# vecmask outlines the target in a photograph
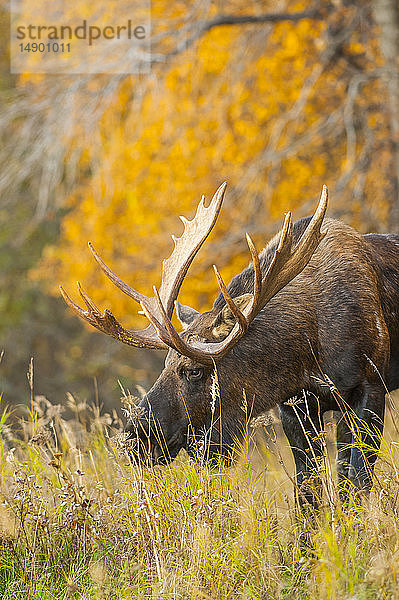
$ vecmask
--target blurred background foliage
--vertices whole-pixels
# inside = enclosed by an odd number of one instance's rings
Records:
[[[202,193],[209,199],[223,179],[229,182],[222,216],[192,267],[180,295],[181,301],[198,309],[210,308],[217,288],[210,265],[217,263],[227,281],[249,261],[243,232],[250,231],[260,249],[278,229],[284,211],[293,210],[296,218],[311,213],[324,182],[330,188],[330,214],[364,231],[399,231],[399,84],[397,58],[399,54],[399,8],[394,0],[345,0],[305,2],[265,0],[176,1],[152,0],[151,75],[14,76],[9,74],[7,4],[1,4],[0,111],[0,240],[0,349],[4,349],[0,389],[8,403],[24,402],[28,396],[25,373],[32,355],[35,361],[35,391],[61,403],[67,391],[87,399],[96,396],[110,408],[119,398],[118,379],[134,393],[136,385],[149,387],[164,360],[160,353],[132,349],[85,327],[65,306],[58,293],[59,282],[73,295],[76,280],[80,280],[99,307],[110,307],[126,326],[145,326],[132,300],[114,288],[96,266],[87,247],[88,239],[120,277],[146,294],[160,281],[161,260],[172,252],[171,233],[181,234],[182,226],[177,215],[192,217]]]

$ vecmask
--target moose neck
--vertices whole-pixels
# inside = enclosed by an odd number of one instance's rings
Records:
[[[317,326],[312,308],[313,300],[310,294],[303,291],[299,277],[277,295],[252,323],[247,333],[232,350],[220,363],[218,368],[221,394],[227,412],[234,412],[237,416],[237,406],[242,404],[244,393],[253,417],[275,406],[296,394],[308,384],[310,375],[316,368],[316,358],[319,348],[313,348],[310,340],[317,341]]]

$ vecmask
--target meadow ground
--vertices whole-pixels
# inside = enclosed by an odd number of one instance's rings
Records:
[[[6,600],[55,599],[214,599],[332,599],[336,600],[399,599],[399,526],[398,397],[390,399],[385,431],[373,490],[369,498],[358,498],[352,494],[345,508],[339,503],[330,451],[319,466],[324,489],[322,510],[317,514],[298,515],[295,509],[292,459],[285,440],[278,434],[274,443],[274,427],[259,423],[254,442],[244,444],[239,461],[232,467],[210,468],[181,454],[173,464],[144,470],[129,463],[120,432],[123,425],[116,413],[105,414],[69,396],[65,406],[54,406],[43,397],[35,398],[25,416],[17,419],[4,408],[1,419],[0,548],[0,597]],[[64,418],[64,409],[68,409],[69,418]]]

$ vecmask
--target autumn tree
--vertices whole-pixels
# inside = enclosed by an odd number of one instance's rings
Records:
[[[192,215],[202,193],[209,197],[221,181],[227,180],[229,185],[223,214],[209,243],[199,256],[182,291],[181,300],[198,308],[208,308],[217,289],[209,264],[218,263],[226,281],[248,262],[243,230],[251,231],[260,248],[277,229],[283,212],[293,208],[298,217],[310,212],[323,183],[329,184],[331,198],[330,213],[363,230],[395,230],[399,224],[397,216],[399,172],[395,171],[397,151],[395,102],[397,64],[392,50],[397,42],[394,17],[390,17],[390,44],[381,43],[387,38],[387,10],[397,10],[388,1],[362,2],[288,2],[278,7],[270,1],[257,2],[252,10],[244,3],[230,0],[219,4],[153,2],[152,15],[153,28],[152,71],[150,76],[95,76],[19,79],[0,126],[6,139],[3,160],[10,165],[0,183],[2,190],[22,198],[31,193],[29,224],[20,234],[27,239],[39,224],[55,217],[61,230],[43,243],[42,259],[29,267],[29,282],[57,296],[59,281],[71,290],[76,279],[82,280],[99,306],[110,306],[129,326],[138,323],[137,308],[105,281],[86,248],[89,239],[118,274],[147,294],[159,280],[161,259],[171,253],[170,233],[179,233],[177,214]],[[139,353],[131,352],[131,365],[124,372],[133,380]],[[79,344],[73,343],[64,352],[77,355],[74,365],[80,358]],[[14,130],[16,142],[9,142],[10,127]],[[113,365],[117,374],[120,367],[116,353]]]

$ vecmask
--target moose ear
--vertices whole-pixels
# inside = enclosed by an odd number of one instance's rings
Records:
[[[226,338],[236,323],[236,319],[227,304],[218,314],[213,324],[212,333],[215,338],[219,340]],[[251,293],[247,293],[232,299],[237,306],[242,312],[253,297]]]
[[[187,328],[192,322],[200,313],[194,309],[189,306],[181,304],[176,299],[175,304],[176,314],[178,319],[183,327]]]

